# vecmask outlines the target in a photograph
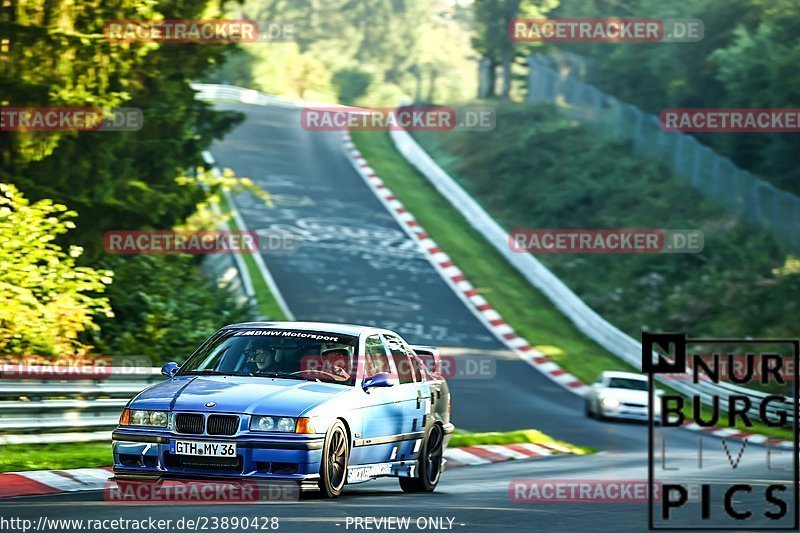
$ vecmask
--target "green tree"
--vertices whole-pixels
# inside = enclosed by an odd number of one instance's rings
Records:
[[[517,43],[510,36],[509,29],[513,20],[519,18],[541,18],[558,6],[560,0],[475,0],[473,5],[475,22],[475,35],[473,39],[473,46],[480,53],[488,68],[488,77],[483,84],[485,91],[480,97],[495,97],[495,73],[499,65],[501,72],[501,85],[500,96],[507,101],[510,97],[513,75],[512,71],[514,62],[520,50],[528,50],[531,46]]]
[[[359,98],[366,94],[371,82],[372,77],[369,73],[357,68],[346,68],[338,71],[333,75],[332,81],[337,91],[340,102],[346,104],[352,104]]]
[[[101,318],[98,322],[102,334],[93,333],[90,338],[100,353],[147,355],[157,365],[170,361],[182,361],[216,330],[226,324],[246,321],[252,317],[252,309],[246,304],[237,302],[235,296],[224,286],[216,286],[202,272],[197,258],[185,255],[135,255],[131,256],[114,256],[104,260],[102,264],[114,270],[116,280],[107,291],[113,307],[114,318]]]
[[[366,105],[394,105],[411,95],[428,98],[464,99],[475,83],[474,58],[468,40],[471,21],[464,6],[444,0],[297,0],[246,0],[242,5],[231,8],[231,16],[252,18],[259,21],[294,25],[297,50],[286,43],[262,43],[244,46],[246,57],[231,52],[234,62],[222,71],[215,73],[212,79],[254,87],[275,94],[297,96],[298,72],[302,72],[303,82],[310,94],[327,94],[335,97],[337,87],[350,102]],[[355,85],[345,91],[344,84],[362,84],[367,74],[371,79],[368,89],[358,97],[348,94]],[[365,73],[356,80],[352,74],[357,71]]]
[[[0,183],[0,352],[6,353],[47,355],[84,352],[88,347],[79,340],[81,334],[98,330],[95,319],[98,315],[110,317],[112,313],[107,298],[100,295],[112,281],[112,273],[76,265],[76,260],[82,253],[81,247],[71,246],[65,251],[53,240],[76,226],[72,220],[77,214],[63,205],[46,199],[32,203],[12,185]]]
[[[800,87],[796,66],[800,60],[800,48],[796,36],[800,28],[800,4],[794,0],[697,0],[689,3],[676,0],[562,0],[556,16],[563,17],[639,17],[677,19],[696,18],[704,23],[704,38],[696,43],[650,43],[643,45],[604,43],[578,43],[558,46],[588,58],[588,81],[614,96],[656,115],[664,108],[719,108],[730,107],[753,108],[794,108],[800,96]],[[799,136],[783,133],[719,134],[696,134],[700,141],[733,160],[737,164],[789,191],[800,194],[800,169],[797,164]]]
[[[207,0],[167,0],[156,4],[127,0],[74,2],[41,0],[14,1],[0,11],[0,70],[1,104],[16,107],[89,107],[109,110],[122,106],[141,108],[144,118],[142,130],[130,132],[5,132],[0,139],[0,179],[17,185],[31,199],[51,198],[68,205],[79,213],[78,228],[69,238],[85,247],[84,261],[96,260],[102,252],[102,232],[111,229],[168,228],[189,215],[204,193],[198,188],[177,186],[174,178],[202,162],[201,151],[241,119],[237,114],[214,112],[208,104],[196,100],[189,83],[222,60],[223,45],[199,44],[113,43],[102,34],[105,21],[116,19],[169,19],[214,17]]]

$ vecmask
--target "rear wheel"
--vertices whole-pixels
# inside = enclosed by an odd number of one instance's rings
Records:
[[[443,455],[444,434],[441,426],[435,423],[429,431],[423,443],[416,471],[416,477],[400,477],[399,480],[401,488],[404,492],[432,492],[436,487],[440,478]]]
[[[349,454],[349,449],[347,433],[342,422],[338,420],[332,424],[327,433],[323,450],[320,468],[320,479],[318,484],[324,496],[328,498],[334,498],[340,495],[345,484]]]

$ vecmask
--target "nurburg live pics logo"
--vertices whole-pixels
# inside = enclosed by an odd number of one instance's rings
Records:
[[[650,530],[798,530],[800,523],[798,436],[798,358],[800,339],[689,338],[686,334],[642,332],[642,369],[648,376],[648,493],[648,525]],[[774,428],[792,428],[792,442],[761,447],[757,443],[780,441],[752,436],[753,431],[736,429],[738,423],[748,428],[755,422]],[[657,374],[682,393],[668,391],[661,395],[661,425],[657,442],[654,413],[654,378]],[[718,428],[727,428],[735,438],[708,439],[698,435],[676,434],[686,422],[717,432]],[[733,353],[733,345],[746,346],[744,358],[747,369],[744,373],[723,372],[725,365],[732,368],[735,361],[742,363],[742,355]],[[697,502],[691,502],[685,487],[686,477],[699,479],[700,496]],[[685,445],[695,439],[698,453],[676,453],[672,446],[677,440]],[[661,495],[657,502],[653,496],[655,486],[660,486]],[[670,381],[670,377],[682,374],[691,376]],[[726,375],[732,383],[725,383]]]

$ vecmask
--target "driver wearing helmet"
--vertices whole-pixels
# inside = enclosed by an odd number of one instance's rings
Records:
[[[275,362],[275,352],[274,348],[266,346],[257,346],[249,351],[248,361],[244,368],[244,373],[256,374],[268,372]]]
[[[326,343],[321,348],[321,356],[322,366],[321,370],[334,376],[339,381],[347,380],[351,378],[350,369],[351,357],[348,345],[341,345],[330,343]]]

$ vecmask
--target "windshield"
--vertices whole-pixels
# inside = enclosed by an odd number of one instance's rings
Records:
[[[626,378],[611,378],[608,387],[611,388],[625,389],[629,390],[648,391],[648,385],[647,381],[643,380],[634,379]]]
[[[357,337],[337,334],[307,331],[276,329],[250,329],[246,330],[231,330],[223,332],[193,355],[181,368],[179,375],[203,374],[208,375],[235,375],[294,379],[353,385],[355,381],[357,360],[355,356]]]

